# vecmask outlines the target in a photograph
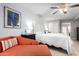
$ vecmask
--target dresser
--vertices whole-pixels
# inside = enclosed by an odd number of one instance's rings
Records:
[[[27,38],[29,38],[35,40],[35,34],[31,34],[27,35],[23,34],[20,36]]]

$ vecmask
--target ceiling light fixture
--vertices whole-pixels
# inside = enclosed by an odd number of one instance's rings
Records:
[[[63,14],[67,13],[67,6],[66,8],[67,4],[64,4],[62,3],[59,8],[59,12],[61,13],[65,13]]]
[[[55,14],[59,11],[60,11],[60,13],[68,14],[67,13],[68,9],[71,8],[79,7],[79,6],[78,2],[77,4],[69,5],[69,3],[60,3],[59,6],[54,7],[56,6],[54,6],[49,8],[54,9],[58,9],[54,12],[52,13]]]

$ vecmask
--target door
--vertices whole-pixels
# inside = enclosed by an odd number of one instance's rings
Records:
[[[65,34],[66,34],[70,36],[71,28],[71,23],[62,23],[62,33]]]

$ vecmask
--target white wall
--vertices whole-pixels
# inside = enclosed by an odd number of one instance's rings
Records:
[[[41,32],[39,33],[44,33],[44,28],[45,30],[44,25],[44,19],[43,18],[38,16],[36,19],[36,22],[34,27],[35,29],[35,33]]]
[[[71,35],[72,39],[76,40],[77,38],[77,27],[79,27],[79,19],[75,20],[77,21],[71,21]]]
[[[24,30],[27,29],[27,25],[25,24],[30,21],[33,22],[34,25],[35,25],[35,33],[38,30],[38,31],[42,31],[44,28],[43,28],[43,23],[41,23],[42,22],[41,19],[38,18],[37,15],[34,14],[28,9],[26,7],[23,7],[20,4],[0,4],[0,37],[6,37],[6,36],[15,36],[15,35],[20,35]],[[4,28],[4,6],[8,6],[8,7],[12,8],[18,11],[21,12],[21,29],[11,29],[11,28]],[[35,25],[36,23],[38,26]],[[36,27],[38,27],[37,29]],[[40,28],[39,28],[40,27]]]

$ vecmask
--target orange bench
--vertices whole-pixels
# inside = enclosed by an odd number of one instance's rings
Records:
[[[20,37],[16,37],[18,41],[18,45],[12,47],[6,50],[7,51],[0,52],[0,56],[51,56],[51,55],[50,51],[46,45],[38,45],[40,44],[36,41],[31,39],[25,38],[18,36]],[[15,37],[8,37],[6,38],[1,38],[0,41],[3,40],[5,40],[10,39]],[[0,48],[1,48],[1,42],[0,44]],[[2,49],[0,49],[0,50],[1,50]]]

